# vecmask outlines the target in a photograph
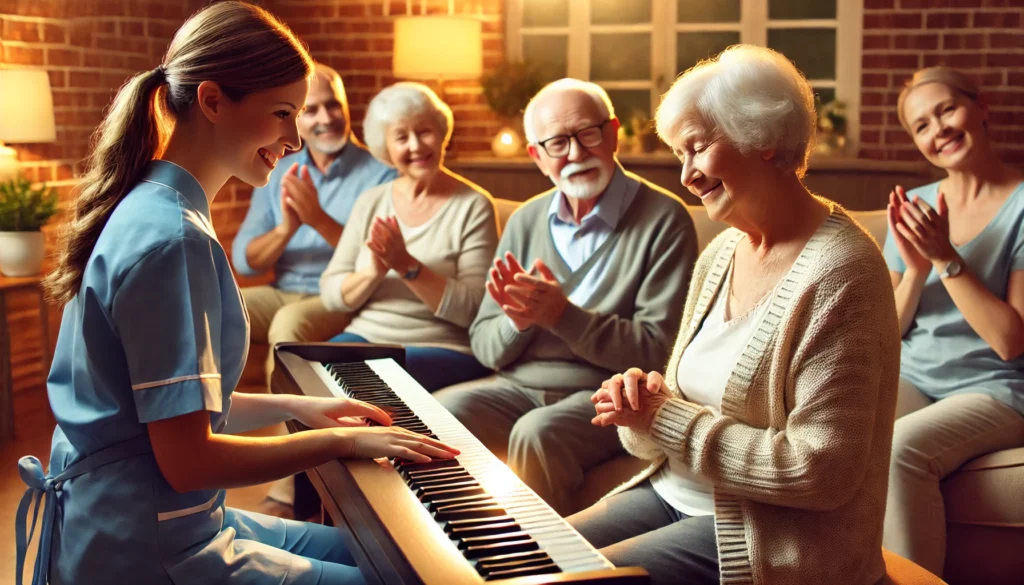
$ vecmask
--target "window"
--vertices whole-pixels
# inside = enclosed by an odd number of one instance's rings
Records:
[[[848,120],[847,136],[854,142],[859,134],[860,75],[862,0],[507,0],[507,51],[510,58],[524,58],[544,65],[552,79],[567,76],[597,82],[607,90],[621,119],[652,115],[660,97],[677,76],[693,65],[735,43],[749,43],[774,48],[793,60],[810,81],[821,104],[836,98],[846,101]]]

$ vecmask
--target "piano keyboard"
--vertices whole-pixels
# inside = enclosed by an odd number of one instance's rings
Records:
[[[471,434],[400,366],[390,358],[345,363],[324,363],[309,361],[310,366],[335,395],[359,399],[391,411],[394,425],[436,438],[459,449],[461,453],[456,459],[417,464],[406,461],[390,461],[410,489],[463,556],[485,580],[491,581],[551,573],[570,573],[607,570],[614,567]]]

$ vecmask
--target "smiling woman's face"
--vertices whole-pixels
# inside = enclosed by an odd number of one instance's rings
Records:
[[[970,161],[972,153],[979,151],[977,145],[986,143],[988,139],[985,127],[988,112],[975,101],[943,83],[933,82],[918,86],[908,93],[903,104],[903,113],[915,145],[928,161],[941,168],[948,169],[961,168]]]
[[[682,164],[681,182],[684,187],[702,200],[710,218],[723,222],[736,203],[748,190],[752,166],[763,162],[757,153],[744,154],[728,140],[704,128],[702,124],[695,121],[685,124],[678,138],[672,146],[674,152]]]
[[[388,155],[399,173],[416,180],[425,179],[437,172],[443,159],[443,145],[444,135],[435,118],[430,113],[424,112],[395,122],[388,128],[385,140]]]

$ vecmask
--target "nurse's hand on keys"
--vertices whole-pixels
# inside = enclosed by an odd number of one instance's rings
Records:
[[[426,462],[432,459],[451,459],[459,453],[457,449],[423,435],[398,427],[391,427],[391,418],[384,410],[362,401],[346,398],[302,397],[292,405],[290,415],[310,428],[336,428],[341,441],[341,458],[358,459],[371,459],[383,457],[399,457],[417,462]],[[373,421],[383,426],[366,426],[368,421]]]

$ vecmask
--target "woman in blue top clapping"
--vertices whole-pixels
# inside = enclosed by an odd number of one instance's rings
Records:
[[[389,425],[385,412],[359,401],[233,393],[247,353],[248,324],[244,305],[210,220],[210,201],[232,175],[255,186],[265,184],[278,158],[300,146],[295,119],[305,101],[313,62],[292,33],[267,12],[246,2],[214,2],[188,20],[175,35],[161,65],[131,78],[120,90],[100,128],[62,239],[59,264],[46,282],[53,298],[66,306],[47,389],[56,420],[48,477],[33,456],[21,459],[21,474],[30,487],[18,511],[18,584],[30,535],[24,533],[32,500],[46,495],[39,554],[32,583],[259,584],[363,583],[337,529],[252,514],[224,507],[224,489],[274,480],[339,457],[356,458],[400,456],[420,461],[452,456],[453,450],[435,441],[390,426],[351,428],[367,418]],[[237,434],[294,418],[315,429],[285,437],[251,438]]]
[[[901,186],[889,195],[889,232],[884,251],[893,281],[902,337],[901,384],[896,416],[884,539],[884,546],[942,576],[946,546],[944,506],[939,482],[965,462],[985,453],[1024,445],[1024,226],[1024,175],[995,156],[988,132],[988,110],[976,86],[962,73],[942,66],[918,71],[899,96],[898,116],[925,158],[948,173],[943,180],[905,193]]]

